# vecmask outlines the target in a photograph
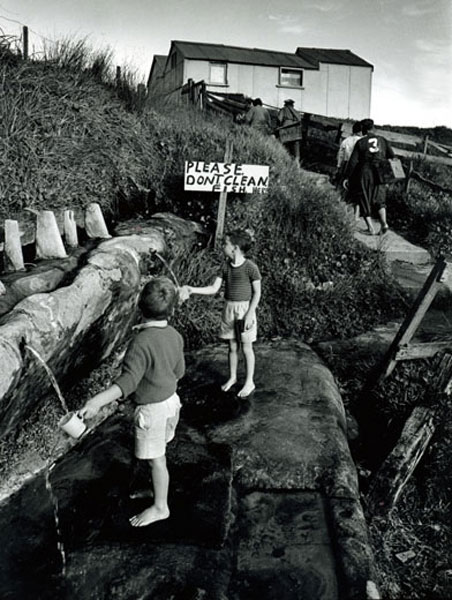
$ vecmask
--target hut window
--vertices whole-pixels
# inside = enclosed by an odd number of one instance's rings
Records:
[[[227,67],[226,63],[211,62],[209,65],[210,69],[209,82],[212,84],[227,84]]]
[[[303,71],[299,69],[290,69],[280,67],[280,86],[297,87],[302,87],[303,83]]]

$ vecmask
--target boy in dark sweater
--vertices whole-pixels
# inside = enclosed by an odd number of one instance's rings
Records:
[[[165,457],[166,444],[173,439],[179,418],[180,400],[176,391],[178,380],[183,376],[185,368],[182,336],[166,320],[172,314],[178,298],[177,289],[167,277],[157,277],[146,284],[140,296],[139,307],[145,320],[142,324],[135,326],[136,335],[130,344],[124,358],[121,374],[109,388],[88,400],[78,413],[82,418],[91,418],[104,406],[115,400],[124,399],[133,394],[133,398],[136,405],[134,417],[135,437],[135,454],[138,459],[149,461],[151,468],[154,499],[153,505],[130,519],[131,526],[144,526],[169,517],[168,498],[169,476]]]

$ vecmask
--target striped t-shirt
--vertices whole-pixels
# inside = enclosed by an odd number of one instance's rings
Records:
[[[224,264],[221,276],[225,283],[225,299],[229,301],[249,301],[252,296],[252,282],[261,279],[261,275],[257,266],[253,261],[246,259],[244,263],[239,266],[234,266],[228,261]]]

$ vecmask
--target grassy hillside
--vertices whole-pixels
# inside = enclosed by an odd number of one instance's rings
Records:
[[[270,188],[266,195],[229,195],[226,227],[251,227],[256,237],[255,254],[265,277],[261,333],[265,337],[291,333],[310,340],[349,336],[399,315],[404,305],[380,264],[372,255],[354,244],[348,218],[334,194],[320,189],[302,175],[280,144],[272,138],[266,138],[226,121],[187,110],[133,111],[126,83],[118,90],[109,74],[108,57],[92,55],[83,44],[61,45],[60,53],[40,62],[25,62],[13,58],[1,62],[0,75],[7,82],[0,97],[0,167],[3,174],[0,184],[0,218],[18,217],[25,208],[48,209],[85,207],[90,202],[99,202],[107,216],[117,220],[119,212],[149,214],[154,211],[168,210],[203,223],[210,232],[214,231],[218,194],[185,192],[183,188],[184,160],[222,161],[227,137],[233,140],[233,161],[240,163],[270,165]],[[216,325],[206,323],[204,305],[182,313],[181,318],[193,345],[216,338]],[[221,260],[214,251],[207,251],[194,279],[205,282]],[[191,273],[181,261],[179,277],[186,282]]]

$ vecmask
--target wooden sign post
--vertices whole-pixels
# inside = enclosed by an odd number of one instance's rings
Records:
[[[219,202],[217,216],[217,222],[215,234],[215,247],[218,247],[220,243],[223,236],[224,230],[224,226],[226,210],[227,196],[227,191],[220,191]],[[233,145],[231,140],[227,140],[224,161],[226,163],[231,163],[232,159]]]
[[[185,161],[184,190],[196,192],[220,192],[217,216],[217,222],[215,234],[215,246],[218,246],[223,236],[224,230],[226,210],[227,192],[238,194],[266,193],[269,183],[269,166],[241,164],[235,164],[231,163],[233,146],[232,141],[227,140],[224,162]]]

